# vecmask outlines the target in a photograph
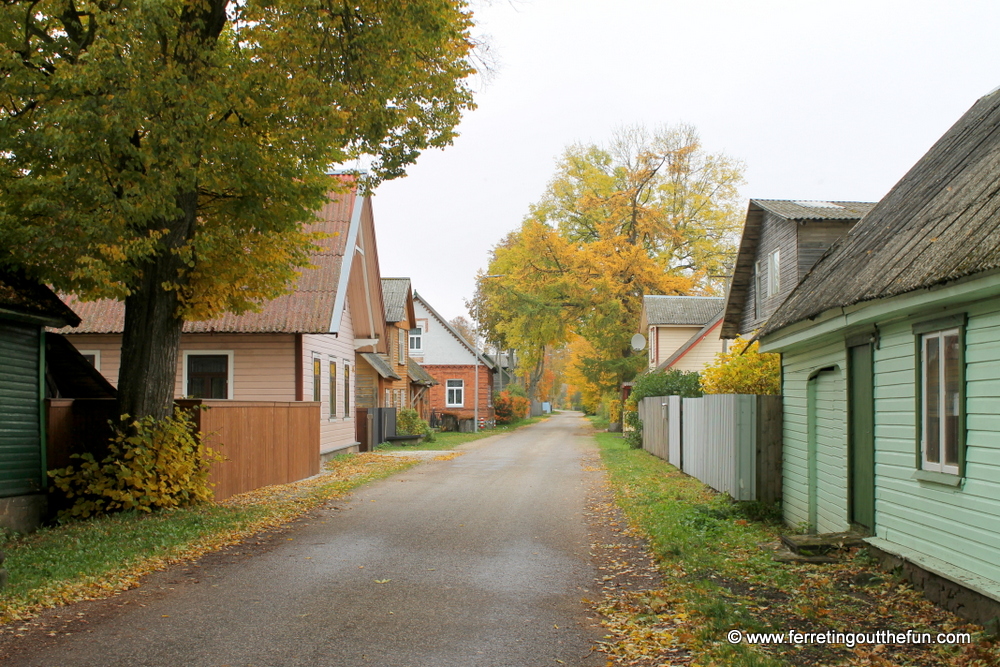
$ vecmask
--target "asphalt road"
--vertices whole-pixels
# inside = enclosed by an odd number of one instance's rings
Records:
[[[21,646],[3,661],[5,667],[112,666],[350,667],[369,664],[384,667],[530,667],[546,665],[603,665],[606,659],[592,648],[602,633],[583,599],[594,595],[596,572],[590,558],[585,508],[586,495],[602,474],[584,462],[590,446],[581,416],[559,414],[540,424],[464,446],[464,454],[452,460],[430,462],[370,486],[314,514],[269,542],[270,547],[208,558],[155,577],[115,601],[113,611],[77,613],[83,622],[27,647]]]

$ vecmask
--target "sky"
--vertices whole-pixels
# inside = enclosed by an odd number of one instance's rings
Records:
[[[697,127],[706,150],[741,160],[745,165],[744,198],[878,201],[977,99],[1000,86],[1000,1],[987,0],[477,0],[475,36],[486,39],[497,62],[491,77],[472,80],[478,108],[465,115],[453,146],[424,153],[402,178],[380,185],[373,200],[382,276],[410,276],[414,288],[446,319],[467,314],[464,301],[474,295],[476,271],[485,270],[493,245],[521,224],[531,204],[540,199],[565,148],[575,143],[606,143],[617,128],[638,124],[652,128],[686,123]]]

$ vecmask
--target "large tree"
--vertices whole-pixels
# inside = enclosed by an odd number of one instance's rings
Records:
[[[589,383],[594,396],[613,390],[640,370],[645,354],[635,355],[628,343],[637,327],[644,294],[711,293],[733,262],[740,220],[738,187],[742,182],[742,165],[726,156],[706,153],[693,127],[681,126],[649,132],[639,127],[620,130],[608,146],[576,145],[567,149],[545,194],[532,208],[520,228],[510,234],[494,248],[487,274],[480,277],[472,309],[491,339],[519,350],[528,366],[542,363],[546,349],[580,337],[573,360],[579,378]]]
[[[60,289],[87,298],[123,298],[126,311],[119,390],[121,411],[134,416],[166,416],[172,400],[177,353],[183,321],[248,310],[288,289],[297,269],[306,265],[314,240],[302,230],[331,188],[345,183],[327,177],[328,167],[368,155],[371,163],[367,186],[400,175],[424,148],[449,144],[462,112],[473,105],[468,87],[471,15],[462,0],[8,0],[0,4],[0,264],[18,265]]]

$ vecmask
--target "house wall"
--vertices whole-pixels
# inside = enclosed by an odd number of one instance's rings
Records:
[[[422,365],[473,365],[475,358],[473,353],[462,343],[436,318],[419,301],[415,300],[414,305],[416,320],[423,325],[423,343],[421,355],[413,354],[413,358]]]
[[[857,221],[853,220],[840,221],[834,220],[826,220],[824,221],[809,221],[800,225],[796,224],[798,237],[797,280],[800,281],[834,242],[849,232]]]
[[[687,372],[693,371],[701,372],[706,366],[715,363],[717,354],[725,351],[727,342],[720,337],[721,325],[713,329],[700,341],[686,352],[671,368]]]
[[[756,312],[757,286],[756,268],[751,275],[744,307],[740,330],[744,334],[751,332],[760,327],[785,299],[798,282],[797,234],[797,223],[765,211],[761,223],[761,228],[755,261],[760,261],[762,268],[762,284],[766,285],[767,259],[774,250],[780,249],[780,267],[779,290],[777,294],[763,299],[761,312]]]
[[[667,359],[703,328],[699,326],[683,326],[657,325],[652,328],[656,337],[650,336],[656,347],[650,351],[655,352],[655,357],[650,364],[650,368],[654,368]]]
[[[813,523],[817,532],[836,532],[848,529],[847,500],[847,442],[845,369],[846,365],[846,350],[843,339],[838,339],[801,351],[784,353],[782,357],[784,408],[783,445],[783,510],[786,523],[793,526]],[[810,479],[815,480],[815,487],[810,487]]]
[[[320,454],[326,454],[338,450],[353,447],[358,444],[355,432],[355,396],[356,368],[354,348],[354,334],[352,314],[349,300],[345,306],[339,329],[339,335],[325,334],[307,334],[302,336],[303,399],[311,400],[313,396],[313,376],[312,361],[314,353],[320,354],[321,362]],[[332,417],[330,408],[329,363],[336,361],[337,373],[335,410]],[[350,368],[348,408],[345,412],[344,399],[344,375],[345,361]]]
[[[444,412],[457,415],[459,419],[470,419],[474,416],[476,367],[472,364],[467,365],[424,365],[425,369],[439,384],[429,388],[429,402],[431,410],[440,414]],[[479,417],[489,420],[495,419],[492,404],[492,372],[481,364],[478,368],[479,396]],[[448,380],[464,380],[464,407],[446,407],[446,387]]]
[[[969,315],[966,331],[966,461],[964,481],[956,487],[913,479],[918,451],[916,416],[916,341],[910,324],[937,316],[939,312],[882,327],[880,345],[875,351],[876,537],[1000,583],[1000,521],[1000,395],[1000,307],[995,299],[974,302],[961,310]]]

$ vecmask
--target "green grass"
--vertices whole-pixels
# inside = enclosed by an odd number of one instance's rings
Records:
[[[349,455],[329,464],[331,474],[290,485],[266,488],[223,502],[149,513],[129,512],[46,528],[28,535],[10,536],[0,542],[0,548],[8,555],[4,566],[10,575],[8,585],[0,594],[0,623],[22,618],[40,608],[102,595],[134,585],[138,577],[169,562],[197,556],[209,550],[236,542],[256,532],[288,521],[327,499],[338,496],[368,482],[387,476],[411,466],[415,462],[395,460],[368,462],[365,457]]]
[[[732,645],[726,641],[726,631],[736,628],[745,632],[786,632],[790,629],[850,631],[902,628],[938,632],[940,627],[959,627],[963,622],[933,605],[887,573],[877,571],[865,554],[843,555],[841,563],[826,565],[793,565],[776,562],[760,545],[778,540],[782,527],[777,509],[757,503],[736,503],[641,449],[631,449],[619,433],[595,433],[616,500],[633,525],[648,538],[652,552],[665,575],[662,588],[645,595],[673,601],[669,614],[682,614],[686,620],[669,630],[692,652],[695,664],[760,667],[806,664],[842,664],[853,655],[844,646]],[[895,660],[884,665],[987,665],[1000,656],[1000,647],[975,644],[953,648],[964,652],[959,659],[937,647],[907,650],[906,655],[893,655],[894,648],[886,651]],[[636,598],[613,605],[621,626],[634,636],[637,628],[654,634],[663,620]],[[885,582],[859,589],[851,583],[860,572],[875,573]],[[978,651],[988,656],[987,662],[977,662]]]
[[[481,430],[476,433],[442,432],[434,434],[434,440],[430,442],[425,441],[419,444],[397,444],[383,443],[377,446],[377,451],[450,450],[459,445],[491,436],[510,432],[519,428],[540,422],[547,417],[542,416],[523,419],[511,424],[498,426],[494,428]]]

